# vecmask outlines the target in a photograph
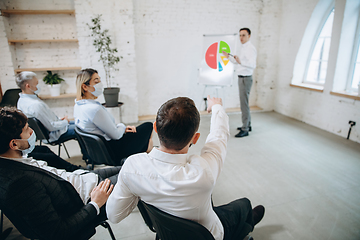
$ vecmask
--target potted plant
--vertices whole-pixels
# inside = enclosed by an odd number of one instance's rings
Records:
[[[47,71],[48,74],[45,76],[43,80],[45,84],[47,84],[50,90],[50,95],[53,96],[59,96],[60,94],[60,87],[62,86],[59,84],[65,80],[61,78],[56,73],[54,74],[53,75],[51,71]]]
[[[91,31],[91,35],[94,39],[93,44],[97,50],[95,51],[100,53],[100,57],[99,62],[101,61],[103,65],[105,71],[107,88],[104,88],[104,96],[107,107],[113,107],[118,106],[118,99],[120,88],[116,87],[111,87],[111,77],[112,79],[111,71],[113,70],[117,71],[120,70],[114,67],[120,61],[120,57],[116,56],[117,48],[111,48],[110,46],[112,42],[110,37],[108,33],[109,31],[108,29],[102,30],[101,25],[101,14],[91,19],[92,25],[87,24]]]

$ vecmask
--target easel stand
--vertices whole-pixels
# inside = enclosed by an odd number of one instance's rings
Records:
[[[207,109],[207,95],[211,95],[209,96],[219,98],[219,89],[221,93],[221,97],[224,103],[225,96],[224,91],[225,86],[226,87],[230,87],[229,86],[219,85],[204,85],[204,89],[202,94],[202,98],[200,102],[202,102],[204,99],[205,105],[205,112]],[[214,94],[209,94],[205,95],[206,91],[208,88],[212,88],[213,89],[213,93],[216,93]]]

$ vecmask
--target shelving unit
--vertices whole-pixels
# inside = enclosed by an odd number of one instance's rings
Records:
[[[18,49],[24,49],[33,48],[33,46],[42,46],[41,44],[61,44],[58,48],[66,46],[73,50],[74,47],[79,48],[71,43],[77,44],[79,39],[76,39],[76,35],[68,35],[56,34],[43,35],[45,39],[37,39],[36,35],[27,36],[25,31],[23,34],[17,35],[13,37],[9,36],[8,43],[14,47],[14,56],[12,57],[18,58]],[[1,9],[1,15],[5,17],[10,17],[10,15],[40,15],[44,15],[35,18],[47,21],[47,20],[53,18],[49,15],[57,14],[74,15],[72,16],[58,16],[61,18],[74,19],[75,14],[75,10],[27,10]],[[81,70],[81,66],[75,66],[78,65],[76,61],[72,61],[69,65],[76,65],[74,66],[66,66],[68,61],[64,60],[59,64],[55,61],[56,62],[48,62],[44,61],[40,64],[46,66],[32,67],[30,65],[26,66],[26,63],[21,64],[21,67],[13,70],[16,74],[22,71],[44,72],[47,71],[60,71],[64,73],[63,71]],[[49,95],[40,95],[39,97],[44,100],[49,99],[58,99],[75,98],[77,94],[73,93],[67,93],[59,96],[54,97]],[[47,56],[53,56],[58,53],[51,53]],[[60,67],[45,67],[48,66],[55,66],[60,65]],[[57,48],[57,45],[53,45],[53,47]],[[33,19],[33,17],[29,16],[29,18]],[[61,39],[62,36],[66,39]],[[38,44],[36,45],[30,45],[32,44]],[[36,59],[36,56],[32,56]],[[68,45],[69,42],[71,45]],[[50,45],[43,45],[48,46]]]
[[[8,17],[12,14],[18,14],[22,15],[27,14],[75,14],[75,10],[12,10],[2,9],[1,12],[2,16]]]
[[[35,72],[46,71],[55,71],[60,70],[58,71],[75,70],[81,70],[81,67],[79,66],[75,66],[77,67],[57,67],[41,68],[24,68],[14,69],[15,73],[19,73],[23,71],[31,71]]]
[[[55,99],[70,98],[76,98],[76,94],[74,93],[69,93],[67,94],[62,94],[59,96],[43,95],[39,95],[39,98],[44,100],[49,99]]]
[[[18,43],[39,43],[52,42],[56,43],[65,42],[73,42],[77,43],[78,41],[78,39],[19,39],[9,39],[8,42],[10,45]]]

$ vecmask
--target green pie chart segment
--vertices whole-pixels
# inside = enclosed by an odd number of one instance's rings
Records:
[[[230,53],[230,49],[229,45],[225,42],[224,41],[220,41],[219,53],[222,53],[224,51],[228,53]]]

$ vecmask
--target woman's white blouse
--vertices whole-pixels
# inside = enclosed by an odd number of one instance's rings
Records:
[[[107,111],[105,107],[101,105],[98,101],[87,99],[82,99],[84,100],[75,101],[74,112],[75,121],[75,125],[86,132],[101,135],[108,141],[112,139],[116,140],[121,138],[125,132],[126,127],[123,123],[115,124],[115,121],[112,115]]]

